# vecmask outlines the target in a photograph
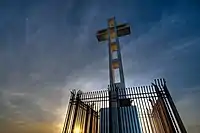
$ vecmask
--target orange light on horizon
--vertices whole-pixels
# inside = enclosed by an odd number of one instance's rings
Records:
[[[81,133],[81,129],[79,127],[75,127],[74,131],[72,132],[75,133]]]

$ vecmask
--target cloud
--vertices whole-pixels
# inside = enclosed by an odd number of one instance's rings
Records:
[[[88,8],[84,6],[89,6],[83,3],[83,12],[78,12],[79,15],[81,13],[83,17],[72,17],[70,13],[68,16],[60,15],[65,19],[56,20],[56,11],[53,11],[54,7],[48,5],[42,4],[30,7],[30,11],[28,15],[29,20],[28,24],[29,32],[27,35],[25,28],[25,23],[26,15],[19,16],[15,21],[17,23],[24,22],[17,27],[13,26],[22,32],[20,38],[15,37],[16,32],[8,32],[8,35],[12,34],[15,38],[9,38],[7,43],[9,47],[3,47],[1,62],[6,62],[1,67],[2,74],[0,78],[1,86],[1,101],[0,106],[4,109],[0,111],[2,115],[1,118],[6,118],[1,120],[4,125],[12,125],[14,130],[21,132],[48,132],[41,129],[47,124],[51,125],[58,128],[58,124],[63,124],[65,110],[68,99],[70,87],[68,84],[72,81],[75,85],[75,81],[82,82],[82,79],[70,79],[67,77],[72,77],[75,72],[76,75],[78,70],[81,74],[87,64],[91,63],[97,59],[98,60],[102,55],[91,56],[91,53],[96,52],[97,55],[101,49],[95,49],[92,51],[88,50],[88,47],[94,48],[95,43],[94,29],[95,24],[92,23],[96,10],[95,8]],[[12,129],[8,129],[0,128],[2,132],[11,132]],[[79,25],[71,23],[71,19],[77,20],[78,24]],[[31,129],[17,127],[24,124]],[[29,37],[28,44],[25,41],[25,35]],[[55,130],[49,128],[45,129],[49,132]],[[91,83],[87,83],[89,88],[91,88],[92,81],[91,79]],[[94,38],[90,43],[91,34]],[[45,14],[47,10],[49,10],[49,14]],[[63,28],[58,24],[62,24],[64,29],[59,28]],[[9,25],[6,25],[5,31],[7,29]],[[38,28],[41,32],[36,32]],[[14,44],[19,47],[13,47]],[[50,18],[46,17],[50,14]],[[82,73],[81,77],[85,77]],[[30,124],[34,124],[31,126],[27,126]],[[62,23],[67,22],[66,25]],[[80,26],[79,21],[82,23]]]
[[[168,74],[174,74],[171,72],[174,68],[175,71],[179,71],[186,68],[181,66],[180,64],[185,65],[187,64],[187,59],[191,58],[199,54],[195,52],[190,52],[200,49],[198,45],[199,41],[199,32],[188,32],[196,29],[192,22],[196,20],[195,18],[191,19],[188,15],[187,17],[180,13],[176,13],[169,16],[164,14],[160,21],[151,24],[151,25],[147,32],[134,39],[124,46],[124,50],[122,48],[123,56],[126,60],[124,62],[125,65],[128,64],[127,71],[126,75],[130,75],[131,68],[135,75],[139,75],[143,73],[147,73],[151,71],[153,73],[158,70],[162,73],[159,74],[170,79],[174,77]],[[191,62],[190,66],[187,67],[192,67],[200,63]],[[178,67],[182,68],[178,70]],[[169,64],[173,64],[172,66]]]
[[[199,69],[198,56],[199,44],[199,24],[198,15],[195,11],[191,11],[182,5],[177,8],[182,9],[187,9],[188,13],[182,10],[178,11],[174,10],[174,6],[179,5],[171,1],[167,4],[166,1],[154,3],[155,5],[151,3],[145,5],[142,3],[147,1],[116,1],[113,7],[105,1],[96,2],[92,1],[85,2],[81,1],[55,1],[53,0],[48,3],[44,2],[33,2],[23,7],[18,3],[16,7],[12,5],[4,8],[6,17],[0,21],[0,39],[2,43],[0,47],[0,62],[4,62],[0,66],[0,105],[1,111],[0,122],[4,125],[11,125],[20,132],[52,132],[62,125],[64,118],[69,95],[69,90],[74,89],[79,89],[87,91],[106,88],[108,83],[108,56],[107,43],[103,45],[98,44],[95,35],[96,31],[107,26],[106,19],[114,14],[119,22],[130,22],[133,31],[131,36],[119,39],[121,40],[125,77],[127,86],[149,84],[154,78],[165,77],[169,84],[169,88],[180,110],[191,107],[191,103],[195,101],[192,96],[188,97],[178,96],[177,92],[198,86],[200,77],[196,73]],[[4,132],[12,132],[4,128],[0,128]],[[184,117],[190,110],[181,113]],[[27,128],[18,126],[25,124]],[[43,131],[42,127],[45,127],[51,125]],[[28,22],[24,21],[28,16]]]
[[[199,98],[199,94],[200,92],[196,90],[199,90],[199,87],[194,87],[196,88],[189,88],[186,90],[192,90],[189,92],[183,93],[183,95],[181,99],[180,99],[176,102],[177,108],[179,111],[181,115],[181,117],[188,131],[189,132],[194,133],[198,133],[200,129],[199,126],[200,128],[199,122],[200,124],[199,118],[200,120],[198,113],[200,110],[200,106],[198,106],[198,101],[200,100]]]

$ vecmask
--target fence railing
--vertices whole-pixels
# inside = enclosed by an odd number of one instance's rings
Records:
[[[71,95],[67,113],[63,129],[63,133],[187,133],[176,108],[168,90],[164,79],[156,79],[151,85],[147,86],[134,87],[126,88],[118,88],[113,85],[109,86],[109,89],[91,92],[71,91]],[[116,106],[112,105],[116,102]],[[125,95],[124,90],[126,93]]]

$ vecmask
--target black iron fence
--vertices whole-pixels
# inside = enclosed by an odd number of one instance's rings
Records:
[[[125,88],[126,94],[124,97],[124,89],[113,86],[109,86],[109,89],[105,90],[97,91],[90,92],[72,91],[67,113],[62,133],[187,133],[176,108],[168,90],[164,79],[156,79],[152,85],[148,86]]]

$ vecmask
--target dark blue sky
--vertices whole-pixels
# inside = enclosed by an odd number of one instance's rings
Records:
[[[153,79],[162,77],[166,79],[170,90],[186,126],[189,133],[196,133],[200,131],[199,118],[200,107],[198,103],[200,92],[200,63],[199,59],[200,55],[200,3],[196,0],[116,0],[114,1],[108,0],[24,0],[1,0],[0,3],[0,95],[0,132],[27,133],[44,133],[49,132],[58,133],[62,125],[69,94],[69,90],[76,88],[85,91],[106,88],[108,81],[108,57],[106,44],[98,44],[96,37],[95,38],[96,31],[107,26],[107,19],[114,15],[119,23],[130,22],[132,33],[131,35],[120,39],[124,66],[126,84],[129,86],[146,85],[150,83]]]

